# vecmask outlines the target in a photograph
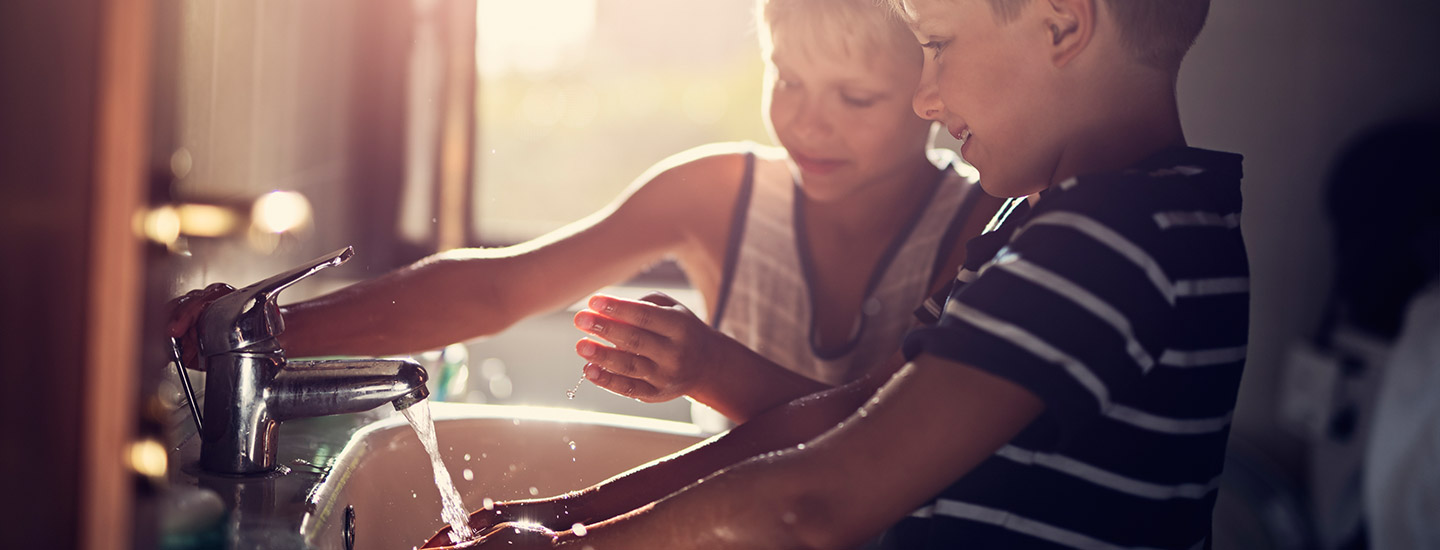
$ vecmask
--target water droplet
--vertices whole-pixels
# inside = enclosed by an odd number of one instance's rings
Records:
[[[514,464],[510,464],[508,467],[509,471],[513,473],[517,471],[517,466]]]
[[[518,426],[520,425],[520,420],[517,418],[512,420],[513,425]]]
[[[576,444],[574,441],[572,441],[568,443],[570,448],[573,452],[576,448]]]
[[[531,496],[538,496],[539,492],[538,488],[531,486],[533,487],[529,487],[528,491]]]
[[[576,523],[572,525],[572,531],[576,536],[581,537],[585,536],[587,534],[587,530],[583,523]]]
[[[463,478],[467,481],[473,481],[474,477],[474,474],[472,470],[467,468],[462,471]]]
[[[465,453],[463,457],[465,461],[470,461],[472,457],[471,456],[469,453]]]
[[[802,443],[797,445],[797,449],[800,450],[804,450],[806,447],[806,445]]]
[[[586,379],[582,372],[582,375],[575,385],[571,388],[566,391],[567,398],[573,400],[578,390],[583,384]]]
[[[494,510],[495,503],[493,499],[487,497],[483,499],[482,504],[483,509],[488,510]]]

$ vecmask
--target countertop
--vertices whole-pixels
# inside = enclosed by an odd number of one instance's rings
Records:
[[[208,533],[198,536],[191,534],[177,537],[175,533],[163,533],[166,548],[214,548],[217,542],[226,549],[296,549],[308,547],[301,533],[302,520],[311,507],[310,496],[329,472],[335,459],[355,432],[373,422],[397,414],[391,407],[383,406],[367,412],[290,420],[279,424],[277,461],[286,471],[262,476],[246,477],[220,476],[203,472],[199,469],[200,442],[187,410],[174,416],[179,425],[172,424],[172,440],[181,442],[170,449],[170,484],[177,489],[196,488],[218,495],[225,511],[218,525],[212,522]]]

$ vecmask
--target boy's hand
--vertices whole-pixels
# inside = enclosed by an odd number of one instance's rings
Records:
[[[503,524],[499,519],[499,514],[491,510],[480,509],[469,516],[469,524],[473,532],[482,534],[481,539],[490,531]],[[446,525],[423,544],[420,548],[444,548],[453,544],[450,537],[452,530],[451,526]],[[465,541],[456,547],[467,547]]]
[[[538,499],[496,502],[491,509],[479,509],[470,514],[468,522],[473,532],[487,534],[501,525],[509,525],[524,517],[526,525],[537,526],[549,525],[554,526],[562,525],[567,526],[576,523],[572,516],[575,499],[569,494],[556,497]],[[427,541],[421,548],[437,548],[452,545],[449,535],[452,529],[447,525]]]
[[[577,353],[588,361],[585,370],[586,378],[606,390],[645,402],[661,402],[685,395],[704,385],[713,365],[724,364],[722,355],[738,344],[712,329],[686,308],[665,294],[656,292],[635,301],[600,295],[592,297],[587,304],[589,309],[579,312],[573,319],[577,328],[613,344],[609,346],[584,338],[576,345]]]
[[[198,361],[198,337],[194,325],[206,308],[216,300],[235,291],[234,287],[224,283],[214,283],[202,289],[193,290],[167,303],[168,317],[166,333],[168,337],[179,341],[182,354],[182,362],[185,367],[199,370],[202,366]]]
[[[478,538],[451,546],[431,546],[437,542],[434,537],[422,548],[467,549],[502,548],[509,550],[542,549],[552,549],[556,541],[556,532],[537,524],[508,522],[492,526],[489,530]],[[449,544],[448,528],[440,533],[446,535],[438,544]]]

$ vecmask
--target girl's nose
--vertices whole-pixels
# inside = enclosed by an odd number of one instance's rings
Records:
[[[826,114],[817,101],[808,100],[802,102],[797,108],[794,121],[799,132],[816,135],[823,135],[831,131],[831,124]]]

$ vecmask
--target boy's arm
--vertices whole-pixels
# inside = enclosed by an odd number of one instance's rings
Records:
[[[879,369],[855,382],[796,400],[770,410],[735,428],[682,451],[616,476],[599,484],[568,494],[545,499],[499,503],[495,511],[481,510],[472,514],[472,525],[487,526],[502,521],[528,520],[538,522],[555,529],[565,529],[576,523],[588,524],[609,519],[657,501],[720,470],[756,456],[804,443],[829,430],[854,413],[892,374],[893,370]]]
[[[615,519],[587,527],[585,537],[563,532],[557,546],[604,550],[614,548],[834,548],[855,546],[898,521],[987,458],[1041,414],[1045,407],[1038,397],[1015,383],[945,359],[922,355],[895,375],[861,410],[822,436],[796,448],[756,458],[723,471],[668,498]]]

